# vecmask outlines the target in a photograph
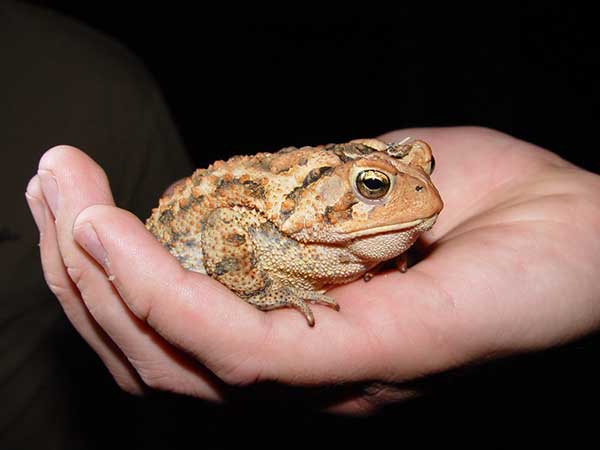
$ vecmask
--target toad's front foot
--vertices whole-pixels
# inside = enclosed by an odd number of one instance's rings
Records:
[[[397,269],[399,271],[402,273],[406,273],[408,266],[407,252],[404,252],[396,258],[394,262]],[[363,280],[366,282],[370,281],[375,275],[388,265],[388,262],[386,261],[372,268],[363,274]]]

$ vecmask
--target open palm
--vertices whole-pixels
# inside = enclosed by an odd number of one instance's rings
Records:
[[[315,305],[316,328],[310,328],[295,310],[280,310],[264,313],[245,303],[214,280],[182,269],[133,215],[114,206],[106,178],[101,169],[83,153],[67,146],[50,149],[40,161],[39,172],[28,185],[28,201],[41,232],[41,255],[46,279],[74,326],[100,356],[121,387],[130,392],[141,392],[146,386],[221,401],[227,388],[269,380],[292,386],[321,386],[357,383],[362,388],[343,400],[333,396],[331,408],[348,411],[365,410],[400,397],[402,382],[494,355],[549,347],[595,330],[600,322],[600,238],[600,177],[582,170],[543,149],[491,130],[471,128],[401,130],[380,138],[392,142],[411,135],[431,144],[438,164],[433,179],[446,204],[434,228],[421,239],[425,257],[404,274],[387,272],[376,276],[367,284],[360,280],[328,292],[342,306],[340,312]]]

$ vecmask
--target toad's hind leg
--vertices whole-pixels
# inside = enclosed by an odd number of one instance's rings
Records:
[[[303,313],[310,326],[314,326],[314,317],[306,301],[321,303],[338,310],[338,305],[334,300],[318,292],[284,285],[271,274],[261,268],[253,245],[252,236],[247,230],[260,226],[260,221],[250,212],[243,213],[232,209],[218,208],[210,213],[203,224],[202,237],[202,249],[204,264],[207,274],[216,279],[249,303],[262,310],[269,310],[284,307],[292,307]]]
[[[257,267],[257,260],[248,230],[249,226],[255,225],[251,216],[241,214],[237,211],[225,208],[218,208],[211,212],[203,224],[202,239],[202,249],[205,267],[207,274],[216,279],[243,298],[248,298],[267,289],[270,285],[270,281],[267,275]]]
[[[246,299],[250,303],[262,310],[270,310],[285,307],[291,307],[297,309],[305,316],[310,327],[314,326],[315,322],[313,313],[307,303],[307,301],[324,304],[331,307],[337,311],[339,310],[339,306],[335,300],[325,295],[318,292],[290,287],[280,287],[270,286],[264,291]]]

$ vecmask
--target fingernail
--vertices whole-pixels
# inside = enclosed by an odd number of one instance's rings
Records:
[[[88,221],[78,226],[73,231],[75,239],[78,243],[81,246],[100,264],[107,270],[109,266],[109,263],[107,253],[105,249],[102,245],[93,226]]]
[[[34,220],[37,226],[40,235],[44,233],[45,229],[46,220],[45,213],[45,208],[42,201],[32,196],[26,192],[25,195],[31,212]]]
[[[41,169],[37,172],[40,177],[40,179],[43,193],[47,203],[54,216],[56,217],[58,212],[58,189],[57,182],[55,177],[50,171]]]

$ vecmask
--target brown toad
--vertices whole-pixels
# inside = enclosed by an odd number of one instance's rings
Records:
[[[431,228],[443,206],[440,196],[430,179],[434,161],[429,146],[421,140],[389,144],[373,139],[317,147],[285,148],[276,153],[260,153],[253,156],[236,156],[226,161],[217,161],[206,169],[200,169],[176,186],[173,193],[163,197],[145,225],[186,269],[212,276],[248,302],[263,310],[290,306],[302,311],[310,326],[314,325],[314,317],[306,301],[318,302],[339,309],[335,301],[322,293],[331,286],[352,281],[364,275],[367,280],[378,264],[400,256],[414,243],[420,233]],[[398,268],[405,269],[405,263],[401,262]]]

